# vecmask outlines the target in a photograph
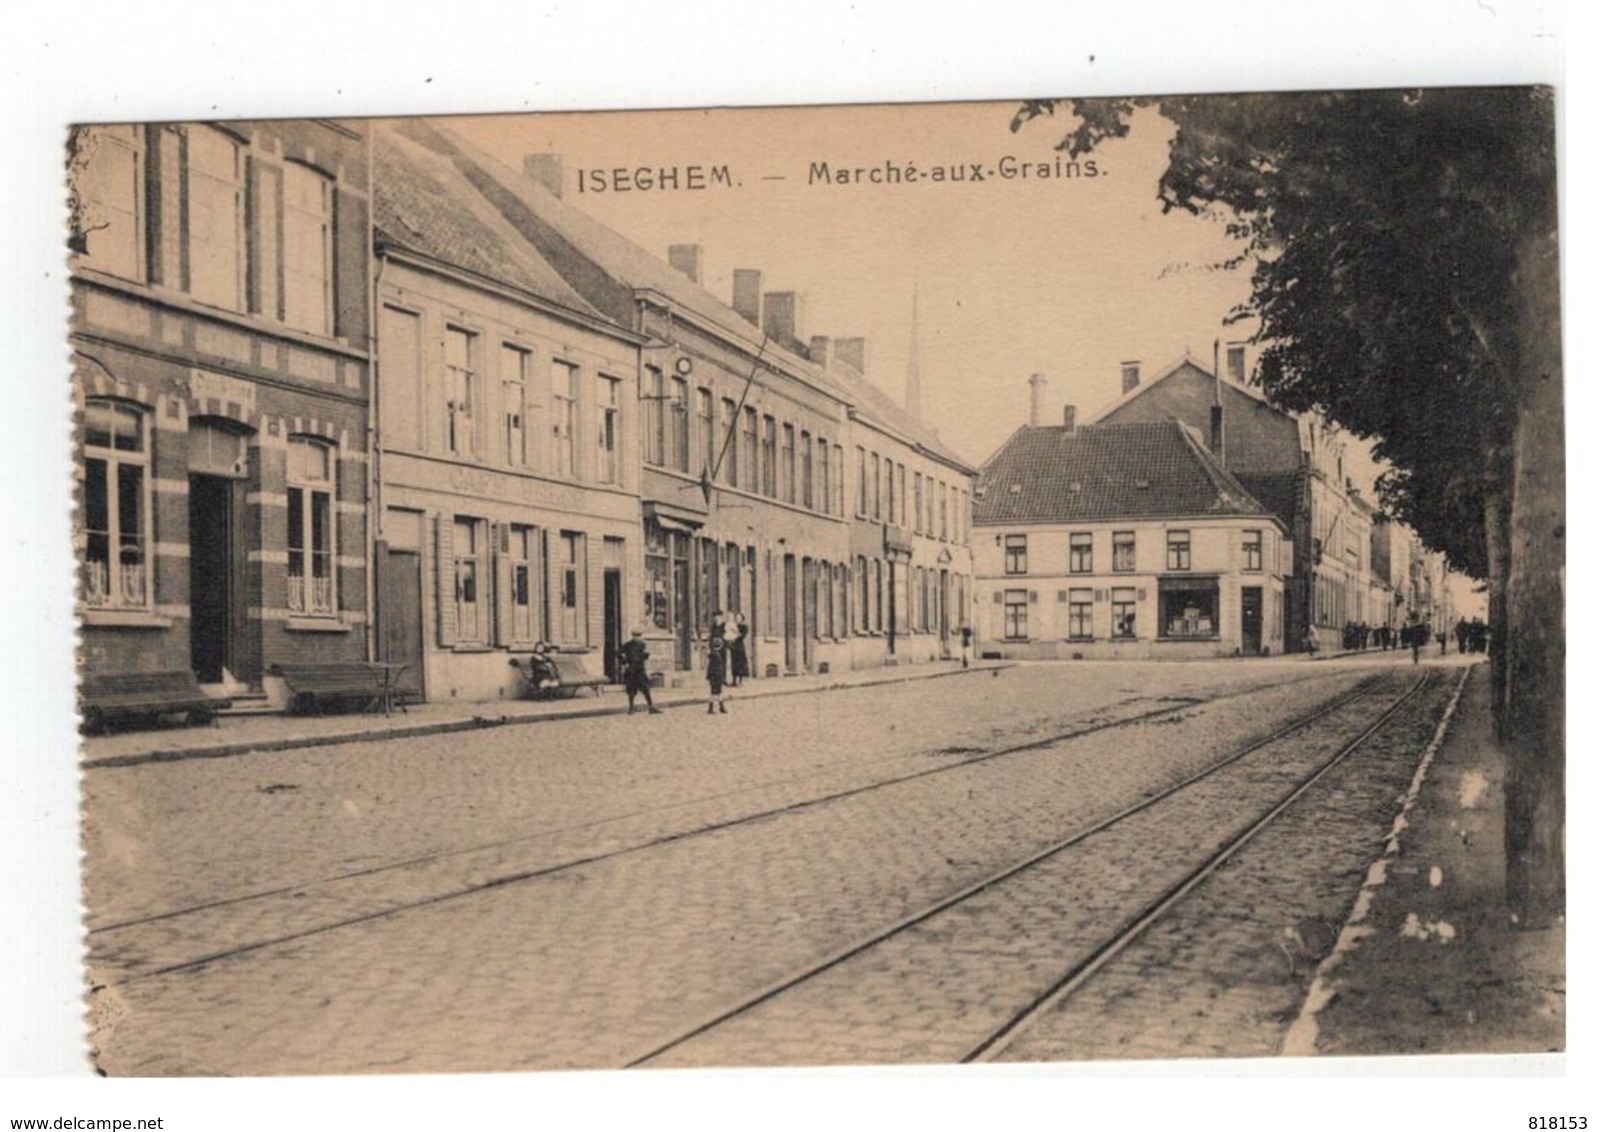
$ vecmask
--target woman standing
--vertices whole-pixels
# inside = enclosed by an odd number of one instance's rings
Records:
[[[743,614],[739,612],[736,616],[735,634],[729,646],[731,665],[731,686],[737,687],[750,676],[749,662],[746,641],[748,634],[748,625]]]

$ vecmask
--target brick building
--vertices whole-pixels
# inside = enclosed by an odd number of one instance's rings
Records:
[[[320,121],[90,126],[73,130],[68,158],[73,207],[71,328],[78,506],[74,533],[84,668],[92,674],[191,669],[204,684],[241,698],[264,693],[276,662],[364,659],[368,649],[367,431],[369,326],[369,196],[367,140],[359,123]]]
[[[1018,430],[984,465],[974,506],[977,632],[982,654],[1009,657],[1180,658],[1280,653],[1284,645],[1285,584],[1293,552],[1286,528],[1225,469],[1194,429],[1176,420],[1082,427],[1029,425]]]

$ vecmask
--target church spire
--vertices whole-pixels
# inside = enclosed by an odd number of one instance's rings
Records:
[[[923,423],[918,308],[918,282],[912,295],[911,338],[906,380],[905,399],[905,407],[910,416],[918,422]]]

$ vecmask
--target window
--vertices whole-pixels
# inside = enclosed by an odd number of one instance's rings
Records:
[[[743,611],[741,577],[742,554],[736,544],[728,544],[724,549],[723,559],[724,567],[724,608],[729,616]],[[729,622],[728,633],[734,632]]]
[[[242,177],[243,161],[239,145],[217,129],[195,125],[187,129],[187,157],[186,174],[188,291],[197,301],[235,311],[243,309],[244,239]]]
[[[481,610],[481,558],[484,522],[478,519],[455,516],[453,535],[453,555],[456,640],[462,643],[484,643],[484,626]]]
[[[597,470],[598,482],[606,484],[619,483],[619,470],[617,458],[620,433],[620,397],[621,381],[617,378],[601,375],[598,380],[598,401],[599,411],[597,419],[598,463]]]
[[[74,132],[80,164],[75,173],[73,186],[81,212],[77,219],[83,242],[83,264],[126,279],[142,281],[144,277],[144,172],[145,160],[143,129],[133,126],[86,126]]]
[[[526,389],[530,358],[528,351],[505,342],[501,349],[501,375],[503,411],[503,437],[505,462],[512,467],[525,467],[529,461],[526,440],[526,420],[527,402]]]
[[[412,452],[422,445],[422,423],[428,403],[423,392],[422,322],[416,313],[385,305],[382,309],[378,341],[382,379],[382,425],[388,444]]]
[[[698,626],[701,633],[707,634],[711,626],[713,612],[719,609],[719,545],[711,539],[700,539],[699,546]]]
[[[110,401],[89,401],[85,409],[84,442],[83,534],[85,538],[82,589],[84,603],[91,608],[147,609],[151,606],[148,540],[149,490],[149,437],[146,413],[133,407]]]
[[[687,382],[680,378],[672,378],[674,396],[671,407],[672,418],[671,439],[671,462],[677,471],[688,472],[690,467],[689,432],[688,418],[689,406],[689,388]]]
[[[870,515],[872,519],[880,521],[882,514],[882,499],[881,460],[879,454],[872,452],[871,457],[871,506]]]
[[[763,494],[774,499],[777,495],[776,433],[777,425],[774,416],[766,415],[764,419],[761,459],[763,480]]]
[[[651,518],[645,521],[645,574],[644,615],[646,622],[659,630],[669,630],[672,626],[670,599],[671,557],[668,534],[657,521]]]
[[[335,491],[332,447],[310,439],[290,438],[288,449],[288,520],[287,543],[288,573],[288,608],[295,613],[312,616],[332,616],[336,611],[334,572],[335,549],[333,500]]]
[[[822,438],[817,441],[817,449],[819,460],[819,476],[818,495],[822,513],[832,514],[832,499],[830,446],[826,439]],[[835,635],[828,632],[828,636]]]
[[[664,381],[663,371],[650,366],[647,370],[646,412],[645,416],[644,457],[649,464],[660,466],[665,463],[666,437],[665,421],[666,417]]]
[[[1167,532],[1167,570],[1189,570],[1191,566],[1191,555],[1190,532],[1185,530],[1172,530]]]
[[[897,497],[895,483],[895,462],[888,458],[885,462],[886,490],[886,519],[889,524],[896,522],[897,505]]]
[[[510,623],[510,640],[516,643],[535,642],[538,638],[535,616],[536,605],[535,594],[536,528],[513,523],[509,529],[507,578],[509,591]]]
[[[897,488],[896,497],[897,501],[896,522],[899,526],[907,526],[906,470],[904,465],[900,463],[897,468]]]
[[[1111,591],[1111,616],[1113,637],[1125,639],[1135,638],[1136,634],[1135,620],[1136,616],[1136,589],[1128,587],[1117,587]]]
[[[1069,636],[1073,639],[1089,639],[1093,636],[1092,589],[1070,589],[1069,594],[1068,617],[1068,626]]]
[[[867,474],[866,455],[862,446],[856,446],[857,462],[857,503],[856,514],[860,517],[866,517],[869,512],[869,482]]]
[[[914,522],[913,528],[915,533],[919,534],[923,532],[923,473],[917,472],[914,477],[914,512],[913,516]]]
[[[736,402],[730,398],[722,399],[723,453],[721,457],[722,467],[722,478],[726,484],[736,487],[739,483],[739,455],[737,446],[738,414]]]
[[[1244,344],[1228,344],[1226,355],[1227,376],[1236,384],[1244,384],[1246,375],[1246,348]]]
[[[1136,532],[1118,531],[1112,534],[1112,569],[1116,572],[1131,572],[1136,570]]]
[[[758,422],[757,409],[746,406],[743,412],[743,441],[742,446],[746,464],[743,486],[750,492],[759,491]]]
[[[801,502],[804,507],[814,509],[814,470],[813,439],[808,431],[801,433]]]
[[[854,615],[854,630],[856,634],[869,632],[870,590],[869,570],[867,559],[860,555],[856,560],[855,572],[858,584],[858,593]]]
[[[1261,571],[1263,567],[1262,536],[1262,530],[1244,530],[1242,539],[1243,569],[1247,571]],[[1356,569],[1357,563],[1356,552],[1350,552],[1353,556],[1353,561]]]
[[[948,530],[947,487],[944,482],[938,481],[938,490],[939,530],[939,539],[947,541]]]
[[[846,514],[845,499],[846,501],[844,458],[843,446],[834,444],[833,449],[834,484],[833,488],[834,494],[833,513],[841,517]]]
[[[1159,585],[1160,634],[1168,638],[1191,639],[1219,637],[1219,582],[1213,578],[1161,578]]]
[[[332,289],[332,184],[329,178],[303,165],[289,163],[284,166],[283,187],[283,320],[289,325],[312,333],[325,335],[331,333]]]
[[[1071,533],[1069,539],[1069,571],[1074,574],[1091,573],[1093,569],[1093,538],[1091,532]]]
[[[1004,536],[1005,573],[1013,575],[1026,574],[1028,570],[1027,555],[1027,537],[1024,533]]]
[[[457,456],[470,457],[475,455],[476,375],[472,367],[473,333],[450,325],[445,331],[445,354],[446,436],[448,451]]]
[[[701,387],[696,391],[697,413],[697,433],[698,463],[701,471],[714,471],[716,453],[714,419],[714,393],[708,388]]]
[[[1024,590],[1004,590],[1003,595],[1004,621],[1004,637],[1008,640],[1026,640],[1028,635],[1028,592]]]
[[[795,471],[795,430],[793,424],[783,424],[782,429],[782,498],[789,504],[797,502],[796,489],[797,485]]]
[[[577,473],[577,450],[576,443],[578,404],[580,391],[578,367],[571,363],[556,361],[552,370],[552,396],[553,408],[552,431],[555,460],[554,474],[567,478],[575,478]]]
[[[561,642],[568,644],[587,644],[588,632],[586,612],[587,568],[585,546],[586,536],[576,532],[561,532],[559,544],[560,552],[559,570],[560,586],[559,602]]]

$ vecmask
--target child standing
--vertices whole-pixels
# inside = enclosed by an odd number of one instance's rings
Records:
[[[713,714],[718,710],[722,714],[726,713],[723,691],[727,673],[727,645],[723,634],[713,633],[709,640],[706,668],[706,675],[710,691],[708,713]]]

